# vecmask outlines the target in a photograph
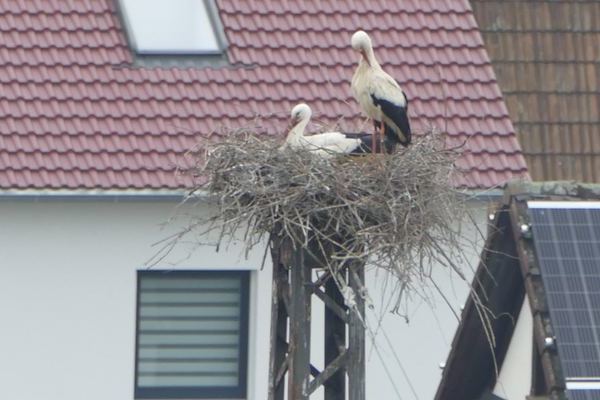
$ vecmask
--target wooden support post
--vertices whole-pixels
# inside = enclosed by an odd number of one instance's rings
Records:
[[[315,262],[315,258],[307,258],[306,250],[293,248],[290,240],[277,240],[273,245],[273,297],[271,317],[271,349],[269,369],[269,400],[284,400],[284,382],[287,382],[287,400],[308,400],[311,394],[321,386],[325,387],[325,400],[365,400],[364,342],[365,338],[363,321],[364,311],[364,302],[359,294],[363,288],[364,276],[363,265],[346,266],[336,275],[344,278],[355,292],[358,312],[349,310],[344,303],[344,299],[332,276],[325,275],[313,282],[311,268]],[[313,292],[325,304],[325,365],[323,371],[319,371],[310,364],[311,298]],[[346,374],[348,378],[348,392],[346,388]],[[345,331],[349,332],[347,344]],[[289,344],[285,341],[289,335]]]
[[[288,352],[289,362],[288,399],[293,400],[305,400],[309,398],[308,387],[310,376],[310,336],[311,294],[312,290],[311,269],[306,266],[304,260],[305,252],[301,250],[294,253],[294,264],[291,269],[290,274],[290,311],[289,315],[290,323],[290,335]]]
[[[287,320],[288,316],[287,305],[287,300],[285,296],[290,296],[287,292],[287,285],[289,273],[285,265],[279,262],[279,254],[275,251],[273,255],[274,264],[273,269],[272,303],[271,316],[270,349],[271,354],[269,366],[269,400],[284,400],[284,381],[283,376],[287,367],[287,359],[286,357],[288,349],[287,338]]]
[[[341,354],[345,351],[346,323],[334,310],[326,306],[325,309],[325,330],[324,334],[325,358],[324,356],[325,365],[332,363]],[[346,391],[345,384],[345,375],[343,369],[340,368],[337,372],[330,377],[324,384],[325,392],[325,400],[345,400],[345,395]],[[343,297],[338,288],[333,278],[329,278],[324,285],[325,289],[325,293],[340,309],[345,309]]]
[[[365,311],[365,307],[364,300],[361,295],[364,285],[364,265],[359,265],[352,263],[348,268],[348,281],[350,286],[353,290],[355,295],[356,306],[354,310],[349,310],[349,362],[347,368],[349,387],[349,395],[348,400],[365,400],[365,327],[364,323]]]

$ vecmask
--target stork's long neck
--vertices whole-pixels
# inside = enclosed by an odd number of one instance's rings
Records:
[[[297,141],[304,136],[304,132],[308,124],[309,120],[308,118],[304,118],[299,121],[290,131],[288,135],[287,142]]]
[[[374,52],[372,47],[369,47],[363,51],[363,56],[361,59],[361,63],[365,64],[367,66],[377,68],[381,68],[378,62],[375,57]]]

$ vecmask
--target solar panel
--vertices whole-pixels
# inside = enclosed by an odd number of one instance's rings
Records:
[[[567,388],[572,388],[570,399],[587,399],[598,398],[600,386],[597,382],[600,376],[600,202],[551,202],[528,202],[536,253],[542,274],[542,279],[550,310],[550,315],[555,332],[558,353],[567,381]],[[587,387],[580,385],[587,382],[592,385]]]
[[[568,399],[571,400],[597,400],[598,398],[598,391],[596,390],[574,390],[572,391],[568,391]]]

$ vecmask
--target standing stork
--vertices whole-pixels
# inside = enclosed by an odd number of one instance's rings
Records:
[[[356,151],[362,144],[360,137],[348,137],[344,134],[339,132],[329,132],[317,134],[305,137],[304,132],[310,120],[312,112],[308,104],[300,103],[293,108],[291,112],[291,128],[281,149],[289,148],[296,149],[300,148],[307,149],[322,157],[328,158],[338,154],[349,154]]]
[[[407,113],[408,109],[408,99],[397,82],[381,68],[374,55],[371,39],[366,32],[359,30],[352,35],[351,42],[352,47],[362,55],[352,79],[351,88],[354,96],[364,112],[368,117],[373,119],[375,128],[373,142],[373,153],[376,153],[382,136],[391,141],[407,147],[411,142],[411,131]]]

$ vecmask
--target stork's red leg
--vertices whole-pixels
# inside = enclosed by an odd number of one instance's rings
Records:
[[[385,136],[385,125],[382,120],[380,127],[380,132],[378,136],[378,144],[381,153],[384,153],[383,144],[383,140]]]
[[[378,151],[378,139],[379,127],[377,123],[378,122],[374,120],[374,130],[372,140],[372,154],[376,154]]]

